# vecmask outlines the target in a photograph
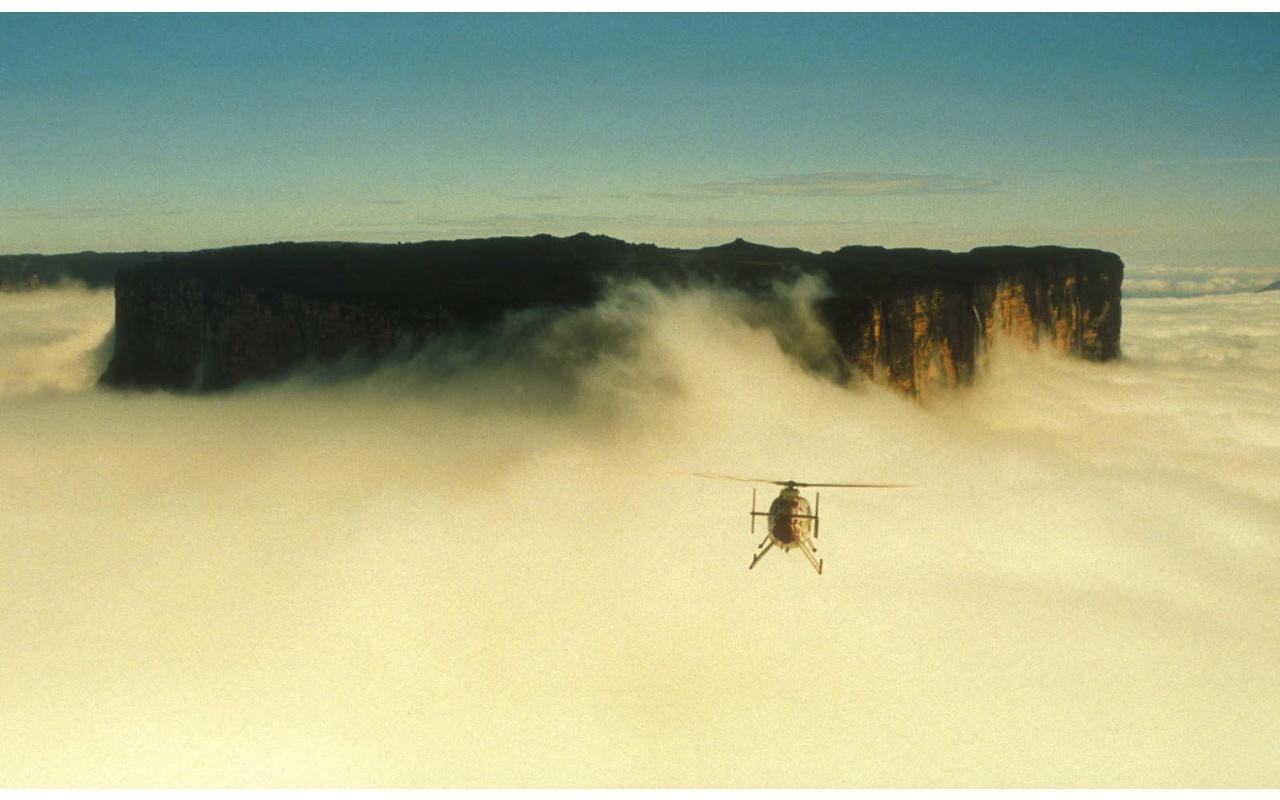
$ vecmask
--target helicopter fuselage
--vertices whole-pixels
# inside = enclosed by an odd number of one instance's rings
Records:
[[[768,520],[768,528],[771,538],[784,550],[808,539],[811,535],[813,524],[810,506],[807,500],[801,496],[797,489],[788,487],[783,489],[770,505]]]

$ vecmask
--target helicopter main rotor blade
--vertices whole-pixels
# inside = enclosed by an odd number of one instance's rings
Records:
[[[814,483],[808,483],[796,481],[751,478],[720,474],[694,472],[689,474],[694,476],[715,479],[723,479],[743,482],[764,483],[782,486],[825,488],[915,488],[915,485],[895,484]]]
[[[730,480],[742,482],[763,483],[785,486],[793,482],[767,479],[754,478],[750,478],[720,474],[702,473],[687,473],[687,474],[699,477]]]
[[[829,483],[812,483],[792,482],[792,485],[799,487],[830,488],[915,488],[915,485],[895,484],[851,484]]]

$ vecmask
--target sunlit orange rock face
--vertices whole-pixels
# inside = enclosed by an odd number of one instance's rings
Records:
[[[1064,259],[1046,266],[1027,258],[1027,264],[1004,263],[986,279],[950,280],[943,278],[926,285],[882,289],[878,296],[860,295],[827,299],[825,314],[850,364],[871,380],[892,386],[906,394],[918,396],[933,388],[968,384],[985,364],[985,356],[997,338],[1022,343],[1031,348],[1049,346],[1063,353],[1101,362],[1119,355],[1121,262],[1115,255],[1098,253],[1096,258]]]

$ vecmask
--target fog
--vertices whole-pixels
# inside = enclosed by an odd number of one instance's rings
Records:
[[[0,296],[0,784],[222,786],[1070,786],[1275,785],[1280,782],[1280,293],[1125,300],[1123,360],[1099,366],[999,342],[978,385],[910,402],[879,386],[840,386],[820,374],[828,344],[804,308],[814,286],[791,289],[781,312],[708,290],[665,294],[642,286],[621,288],[594,309],[560,317],[522,316],[490,339],[449,339],[407,359],[305,370],[287,379],[204,396],[96,388],[112,319],[111,293],[65,290]],[[821,492],[823,576],[797,554],[771,553],[751,572],[750,486],[686,476],[694,470],[813,481],[906,482],[913,490]]]

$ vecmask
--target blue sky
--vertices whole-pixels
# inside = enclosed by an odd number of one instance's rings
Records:
[[[977,245],[1058,243],[1116,250],[1132,265],[1280,266],[1280,14],[1259,15],[227,15],[5,15],[0,18],[0,252],[190,248],[282,239],[410,240],[585,230],[675,246],[713,245],[736,237],[819,250],[854,243],[967,249]]]

